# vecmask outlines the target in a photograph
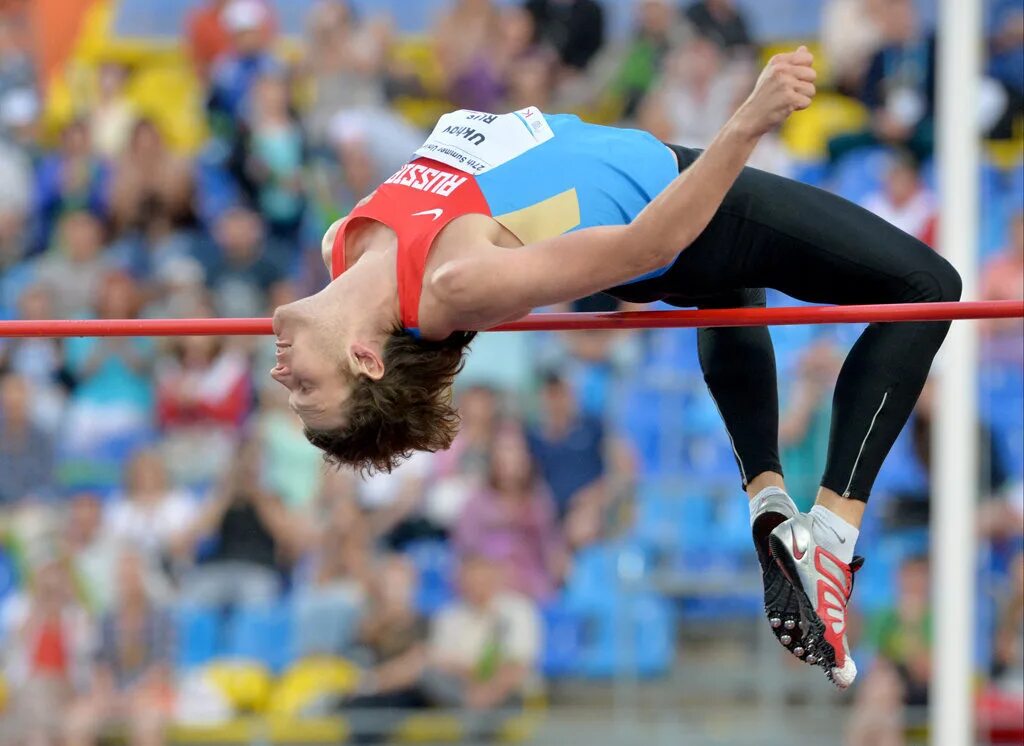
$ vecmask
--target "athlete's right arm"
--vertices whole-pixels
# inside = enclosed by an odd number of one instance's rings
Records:
[[[795,52],[776,56],[761,75],[753,92],[695,163],[684,171],[628,225],[589,228],[533,243],[520,249],[476,252],[438,267],[431,280],[439,297],[452,312],[454,328],[478,329],[497,324],[529,309],[575,299],[615,286],[667,265],[705,230],[762,135],[786,119],[794,111],[808,107],[814,94],[812,56],[803,46]]]

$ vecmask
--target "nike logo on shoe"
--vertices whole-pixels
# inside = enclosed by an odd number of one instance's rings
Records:
[[[806,553],[806,550],[801,550],[798,545],[795,534],[795,532],[791,527],[791,544],[794,557],[797,561],[802,560]]]
[[[424,216],[431,215],[435,221],[441,217],[444,211],[442,208],[434,208],[436,209],[427,210],[415,213],[411,216]]]

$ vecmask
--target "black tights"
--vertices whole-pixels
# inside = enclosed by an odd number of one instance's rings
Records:
[[[708,227],[661,276],[609,291],[615,296],[637,302],[660,300],[683,307],[715,308],[765,305],[765,288],[773,288],[806,302],[841,304],[898,303],[959,300],[962,285],[957,271],[932,249],[873,214],[831,193],[750,168],[743,171]],[[821,485],[844,496],[866,501],[881,465],[912,410],[927,377],[930,365],[948,330],[949,322],[870,323],[848,354],[835,386],[828,457]],[[781,473],[778,443],[778,399],[774,353],[767,327],[701,329],[698,336],[700,360],[705,380],[726,424],[744,484],[766,470]],[[683,168],[690,165],[700,152],[673,146]]]

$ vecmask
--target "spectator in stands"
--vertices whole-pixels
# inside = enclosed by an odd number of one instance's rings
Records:
[[[301,420],[289,409],[287,391],[275,386],[264,385],[259,391],[259,405],[254,415],[255,423],[263,448],[264,470],[268,488],[280,496],[289,509],[300,513],[307,512],[316,499],[319,490],[322,497],[328,497],[325,491],[334,487],[348,475],[335,477],[333,472],[327,470],[331,478],[326,475],[320,451],[311,446],[303,434]]]
[[[459,599],[441,610],[432,621],[427,653],[428,665],[423,681],[423,691],[428,701],[439,706],[466,708],[485,712],[514,706],[521,703],[535,674],[541,648],[541,627],[536,605],[525,597],[502,589],[502,564],[480,555],[468,555],[461,560],[459,571]],[[476,723],[478,729],[487,729],[487,723]]]
[[[302,567],[296,582],[295,611],[295,637],[296,651],[299,657],[317,655],[346,655],[351,652],[366,605],[367,589],[371,575],[370,538],[362,515],[354,498],[335,497],[322,524],[316,526],[313,551]]]
[[[118,559],[116,574],[117,598],[114,606],[101,620],[91,685],[87,694],[74,703],[66,715],[66,746],[93,746],[98,743],[107,725],[124,725],[129,746],[159,746],[165,743],[164,730],[173,706],[172,671],[173,651],[172,620],[154,587],[152,572],[143,554],[125,549]]]
[[[662,78],[645,99],[639,112],[639,125],[663,140],[690,147],[706,147],[731,115],[735,107],[735,103],[746,80],[740,65],[727,61],[718,45],[708,38],[697,36],[669,53]]]
[[[506,427],[494,440],[491,446],[487,481],[466,503],[456,524],[453,538],[456,551],[465,556],[484,555],[501,561],[510,572],[505,586],[540,603],[549,599],[554,593],[564,573],[567,558],[554,504],[548,491],[541,481],[522,432],[518,428]]]
[[[197,72],[205,80],[209,75],[212,67],[218,58],[230,52],[233,48],[232,31],[224,15],[227,8],[234,0],[206,0],[204,4],[193,9],[187,18],[185,36],[187,45]],[[270,41],[273,35],[275,25],[272,11],[266,5],[266,13],[260,26],[260,30],[266,41]]]
[[[886,0],[829,0],[824,4],[821,31],[821,40],[824,56],[828,60],[834,84],[841,93],[855,97],[860,97],[865,76],[871,60],[884,44],[884,37],[881,20]]]
[[[548,374],[542,392],[542,415],[540,423],[527,431],[530,449],[545,483],[549,486],[568,541],[575,548],[599,539],[607,529],[607,517],[628,493],[629,474],[609,467],[605,460],[611,452],[613,463],[617,466],[629,460],[618,455],[624,447],[607,434],[604,423],[596,417],[580,412],[575,396],[569,384],[556,374]]]
[[[0,97],[0,171],[6,175],[0,183],[0,272],[23,258],[27,249],[27,223],[33,199],[34,175],[30,155],[8,130],[24,126],[26,118],[30,124],[36,113],[34,94],[24,91],[15,91]],[[28,105],[23,101],[26,95],[32,103]]]
[[[191,164],[171,151],[153,120],[142,119],[134,123],[125,149],[118,157],[113,173],[110,201],[112,219],[118,233],[128,230],[138,230],[144,227],[152,214],[166,215],[172,227],[188,219],[191,210],[192,186]]]
[[[660,76],[666,57],[678,40],[679,25],[676,4],[671,0],[642,0],[636,4],[637,22],[616,78],[616,91],[622,100],[622,116],[626,119],[632,119],[636,114],[642,101]]]
[[[151,423],[153,406],[152,366],[154,345],[151,338],[108,337],[104,338],[72,338],[66,344],[67,368],[75,383],[71,405],[67,418],[67,445],[73,451],[88,447],[98,447],[110,439],[129,436],[140,436]],[[115,272],[106,276],[97,291],[97,317],[103,319],[136,319],[140,300],[137,286],[128,275]]]
[[[1007,593],[1003,599],[999,611],[993,655],[993,677],[998,688],[1019,695],[1021,691],[1021,683],[1024,679],[1024,552],[1020,552],[1013,559],[1006,585]]]
[[[62,540],[74,574],[75,586],[78,590],[86,607],[93,613],[104,613],[111,608],[116,589],[111,581],[115,574],[118,549],[114,539],[105,528],[102,499],[96,494],[87,491],[74,494],[67,498]]]
[[[19,338],[6,340],[0,344],[0,371],[15,372],[31,382],[30,401],[32,420],[47,432],[54,433],[62,423],[67,392],[67,380],[63,370],[63,355],[62,340],[47,338]],[[28,286],[20,294],[16,317],[22,319],[53,319],[51,294],[42,286],[37,284]]]
[[[11,697],[9,706],[15,738],[26,744],[56,745],[60,743],[60,717],[87,675],[91,630],[91,622],[88,614],[75,597],[73,585],[66,562],[48,549],[42,549],[23,588],[4,605],[4,628],[2,654],[6,684]]]
[[[38,252],[50,246],[51,232],[65,214],[72,211],[88,211],[98,215],[106,214],[109,175],[107,167],[96,155],[92,147],[88,126],[84,120],[79,119],[68,124],[61,134],[61,145],[58,151],[43,156],[37,165],[36,178],[36,208],[39,226],[34,248]]]
[[[150,298],[142,314],[149,318],[193,318],[213,315],[213,309],[205,281],[206,277],[202,264],[192,256],[175,256],[170,257],[156,269],[149,287]]]
[[[1010,218],[1007,246],[987,260],[982,270],[979,295],[986,300],[1024,300],[1024,210],[1020,210]],[[1021,344],[1021,338],[1024,333],[1024,320],[1019,319],[995,319],[985,322],[985,329],[990,336],[989,356],[1024,364],[1024,351]]]
[[[603,7],[595,0],[525,0],[524,6],[534,18],[536,30],[536,40],[547,44],[556,50],[565,74],[571,75],[579,73],[586,69],[605,43],[605,23]]]
[[[490,465],[490,455],[502,416],[499,392],[490,386],[479,384],[467,387],[458,394],[458,407],[461,420],[460,430],[449,449],[434,454],[431,477],[427,497],[427,511],[437,523],[450,527],[457,521],[467,501],[480,486],[486,483]]]
[[[94,309],[103,280],[109,269],[103,255],[105,242],[105,228],[100,219],[94,214],[84,210],[77,210],[66,214],[60,221],[57,245],[39,260],[36,272],[36,280],[46,287],[54,302],[54,311],[62,318],[80,318],[90,315]]]
[[[53,438],[32,422],[30,404],[31,395],[28,380],[18,375],[10,373],[0,377],[0,476],[0,506],[7,507],[32,498],[44,498],[50,496],[54,482],[54,463],[55,447]]]
[[[794,500],[802,510],[810,510],[820,482],[820,464],[824,461],[830,420],[831,394],[836,376],[843,362],[842,353],[828,336],[822,335],[801,351],[780,418],[779,427],[779,442],[786,471],[786,484]]]
[[[265,489],[262,482],[259,442],[251,437],[240,445],[222,481],[203,505],[186,533],[186,545],[196,550],[202,540],[211,540],[212,548],[200,554],[198,563],[182,580],[181,597],[184,602],[206,607],[257,606],[272,603],[277,597],[281,587],[281,577],[296,549],[296,527],[278,497]]]
[[[400,555],[386,555],[377,561],[370,586],[369,604],[360,626],[357,657],[364,661],[356,693],[344,703],[355,734],[379,729],[380,717],[368,718],[364,727],[359,710],[406,709],[422,707],[425,703],[420,684],[426,665],[426,642],[429,630],[427,620],[415,608],[415,596],[417,584],[416,569],[408,559]]]
[[[490,53],[489,58],[500,76],[504,99],[504,110],[519,110],[533,105],[544,111],[556,110],[560,106],[555,102],[561,97],[558,76],[559,68],[557,55],[547,43],[537,41],[534,18],[525,8],[518,6],[506,6],[500,9],[500,35],[497,48]]]
[[[988,42],[989,55],[987,73],[1002,86],[1007,96],[1006,113],[1002,121],[996,124],[990,135],[997,138],[1011,138],[1014,133],[1014,120],[1019,119],[1024,108],[1024,9],[1017,0],[1000,0],[989,4],[992,22],[990,28]]]
[[[264,75],[282,73],[282,66],[271,50],[271,14],[263,0],[229,0],[220,12],[219,20],[230,36],[230,49],[217,57],[211,69],[208,108],[215,131],[233,140],[237,125],[249,111],[251,90],[255,82]]]
[[[433,520],[426,510],[426,497],[432,474],[433,454],[417,453],[391,473],[379,473],[357,480],[356,489],[360,505],[366,513],[371,534],[383,548],[393,551],[403,551],[407,545],[418,540],[445,538],[445,527]]]
[[[936,237],[937,204],[935,196],[922,179],[919,163],[910,151],[897,151],[891,155],[882,190],[869,195],[865,200],[864,207],[909,234],[930,245],[934,245]]]
[[[405,163],[411,153],[418,149],[424,140],[423,133],[411,125],[393,110],[385,108],[362,107],[339,111],[330,120],[327,127],[328,145],[333,156],[325,165],[325,173],[319,174],[319,180],[328,184],[329,193],[324,195],[329,210],[347,210],[394,173]]]
[[[387,18],[374,18],[364,21],[357,20],[349,0],[320,0],[310,11],[306,19],[305,72],[314,88],[313,100],[305,115],[305,129],[312,143],[319,145],[327,141],[330,121],[337,112],[353,109],[373,109],[387,111],[384,89],[385,62],[393,41],[391,24]]]
[[[12,17],[0,17],[0,99],[13,90],[21,90],[36,91],[38,84],[36,67],[31,54],[31,40],[26,28]]]
[[[178,480],[189,484],[200,485],[210,482],[230,458],[239,430],[250,408],[252,394],[248,358],[231,340],[219,337],[201,336],[176,338],[170,342],[168,354],[161,357],[155,367],[157,423],[165,436],[161,448]]]
[[[735,0],[699,0],[685,9],[685,18],[694,27],[698,34],[714,42],[731,57],[741,57],[751,58],[756,55],[757,49],[749,31],[748,24],[743,13],[737,6]]]
[[[456,107],[487,111],[496,111],[503,94],[502,71],[496,63],[494,52],[499,47],[502,36],[501,15],[491,0],[456,0],[448,11],[442,15],[432,34],[435,54],[446,77],[446,95]]]
[[[220,256],[210,259],[207,274],[218,316],[258,316],[265,310],[267,295],[275,284],[283,281],[285,274],[284,257],[274,256],[267,243],[265,226],[260,214],[242,207],[234,207],[220,216],[214,228],[214,236],[220,249]]]
[[[264,73],[252,82],[245,127],[241,130],[233,166],[235,176],[266,222],[272,236],[291,243],[296,240],[305,202],[303,172],[304,136],[290,102],[288,84],[281,73]]]
[[[931,654],[932,616],[930,611],[929,566],[927,557],[911,557],[902,563],[898,576],[895,608],[881,610],[869,620],[865,635],[867,641],[877,652],[877,658],[864,686],[860,687],[849,730],[849,743],[853,746],[872,746],[903,743],[905,723],[905,707],[927,707],[932,668]]]
[[[884,144],[906,148],[921,162],[931,155],[934,141],[934,118],[936,61],[934,36],[922,29],[913,0],[891,0],[884,4],[881,19],[885,43],[869,62],[860,98],[871,114],[869,129],[835,138],[829,144],[830,160],[835,163],[846,154],[860,148]]]
[[[125,469],[122,490],[116,494],[106,513],[105,530],[112,540],[123,546],[130,546],[141,552],[154,567],[163,563],[168,565],[185,552],[186,532],[194,520],[197,510],[191,496],[171,484],[163,461],[156,449],[143,449],[134,454]]]
[[[128,71],[125,66],[112,62],[101,64],[97,72],[97,94],[89,109],[88,119],[90,140],[97,155],[105,160],[115,159],[127,145],[138,117],[135,106],[128,97],[126,90]]]

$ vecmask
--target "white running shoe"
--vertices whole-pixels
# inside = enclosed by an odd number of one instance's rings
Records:
[[[837,686],[844,689],[852,684],[857,674],[856,666],[850,654],[847,638],[847,608],[853,588],[854,574],[863,565],[863,558],[857,557],[848,565],[816,543],[811,529],[812,521],[811,515],[799,514],[780,524],[770,533],[769,544],[771,554],[794,592],[800,606],[801,620],[799,625],[802,635],[802,658],[809,664],[821,666],[830,680]]]
[[[790,652],[802,659],[804,653],[803,632],[800,625],[801,617],[799,593],[786,578],[772,556],[769,546],[769,538],[773,530],[783,522],[799,514],[794,503],[784,491],[767,489],[756,495],[751,505],[751,527],[754,543],[761,566],[764,591],[764,609],[773,633],[782,645]]]

